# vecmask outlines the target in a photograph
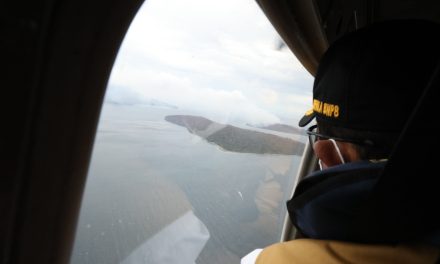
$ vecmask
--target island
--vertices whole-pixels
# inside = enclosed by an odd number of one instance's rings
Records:
[[[259,126],[258,128],[276,131],[286,133],[301,135],[306,135],[304,129],[302,129],[284,124],[271,124],[273,125],[263,126]]]
[[[209,142],[215,144],[228,151],[243,153],[270,154],[293,155],[302,155],[304,147],[304,143],[291,139],[271,134],[241,128],[227,124],[221,124],[200,116],[182,115],[170,115],[165,117],[165,120],[169,122],[186,128],[191,133],[199,136]]]

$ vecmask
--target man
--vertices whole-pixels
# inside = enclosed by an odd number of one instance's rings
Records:
[[[438,246],[429,239],[430,234],[405,236],[404,232],[397,234],[386,231],[394,226],[375,220],[374,215],[367,215],[368,201],[375,183],[382,173],[393,148],[429,82],[440,60],[440,26],[426,21],[414,20],[400,20],[379,23],[346,35],[333,43],[322,57],[316,76],[313,89],[313,107],[300,121],[299,125],[303,127],[316,118],[317,126],[311,126],[308,130],[314,150],[322,170],[306,177],[299,185],[292,200],[288,202],[289,214],[295,226],[306,238],[273,245],[263,250],[259,255],[255,263],[402,263],[436,263],[440,256]]]

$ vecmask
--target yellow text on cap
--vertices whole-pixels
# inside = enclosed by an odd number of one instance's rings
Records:
[[[313,111],[317,113],[322,114],[328,117],[334,118],[338,118],[339,116],[339,106],[335,104],[333,104],[322,102],[316,99],[314,99],[313,102]]]

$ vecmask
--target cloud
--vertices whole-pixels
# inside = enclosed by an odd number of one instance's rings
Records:
[[[107,100],[141,103],[152,99],[156,99],[179,107],[188,111],[199,112],[203,115],[215,115],[231,121],[250,123],[273,123],[299,116],[310,102],[312,77],[307,73],[288,49],[277,50],[279,37],[254,1],[240,0],[209,1],[203,0],[170,0],[165,3],[159,0],[147,0],[133,22],[121,48],[111,76]],[[298,96],[293,101],[291,96]]]

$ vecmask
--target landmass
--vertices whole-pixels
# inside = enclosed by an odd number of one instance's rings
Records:
[[[295,140],[261,132],[241,128],[226,124],[221,124],[200,116],[180,115],[170,115],[165,117],[165,120],[169,122],[186,128],[191,133],[199,136],[211,143],[215,144],[228,151],[244,153],[269,154],[296,155],[302,155],[304,147],[304,143]]]
[[[291,126],[284,124],[271,124],[273,125],[263,126],[259,126],[258,128],[276,131],[281,132],[288,133],[292,134],[305,135],[305,131],[302,129]]]

